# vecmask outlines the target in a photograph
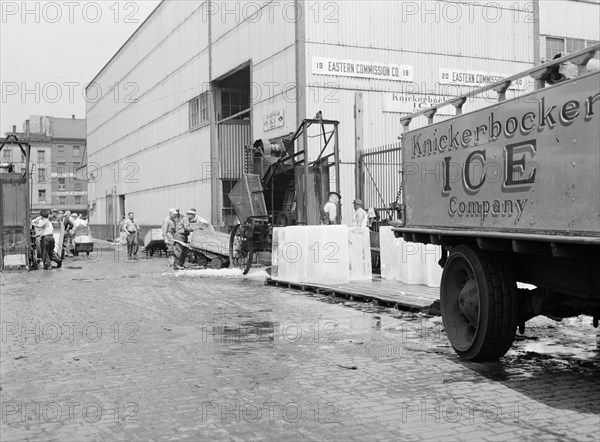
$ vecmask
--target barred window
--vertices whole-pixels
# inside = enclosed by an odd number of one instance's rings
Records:
[[[247,90],[223,89],[221,92],[221,118],[226,118],[236,114],[249,108],[250,107],[249,94]]]
[[[203,125],[209,122],[208,101],[208,92],[206,92],[201,95],[193,99],[189,103],[189,118],[190,130],[194,129]]]

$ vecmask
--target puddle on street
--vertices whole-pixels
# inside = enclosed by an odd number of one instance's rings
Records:
[[[205,327],[204,333],[206,337],[215,342],[220,342],[228,344],[235,343],[275,342],[275,331],[278,326],[277,323],[266,321],[258,322],[246,321],[234,324],[218,324],[209,327]],[[229,346],[230,351],[234,349],[234,346]]]

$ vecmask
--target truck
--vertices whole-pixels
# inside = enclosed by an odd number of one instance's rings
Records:
[[[600,46],[595,45],[520,73],[402,118],[402,174],[403,202],[402,221],[393,233],[407,241],[441,246],[442,256],[439,262],[443,269],[440,286],[440,307],[444,329],[455,352],[466,361],[483,361],[498,359],[510,349],[517,331],[524,333],[526,321],[538,315],[559,319],[583,314],[592,316],[594,328],[598,326],[600,309],[600,72],[592,68]],[[466,113],[461,110],[468,99],[493,91],[498,94],[492,105]],[[534,84],[533,92],[506,99],[513,84],[522,84],[527,80]],[[434,124],[433,117],[442,106],[455,106],[455,116]],[[426,117],[428,124],[411,130],[410,124],[416,117]],[[573,66],[576,73],[571,79],[561,73],[564,66]]]

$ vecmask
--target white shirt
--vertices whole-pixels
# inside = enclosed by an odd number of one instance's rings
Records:
[[[51,222],[46,218],[40,218],[34,225],[40,229],[39,234],[41,235],[39,236],[44,236],[53,234],[53,227]]]
[[[336,220],[337,210],[337,206],[334,202],[328,201],[324,206],[324,212],[328,214],[330,222],[335,224]]]
[[[367,227],[367,223],[368,219],[366,211],[361,207],[358,207],[358,208],[355,212],[354,216],[353,227]]]

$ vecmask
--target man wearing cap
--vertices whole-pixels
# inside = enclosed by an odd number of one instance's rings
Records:
[[[48,218],[48,220],[51,222],[57,222],[58,220],[58,209],[52,208]]]
[[[355,199],[353,202],[355,213],[353,219],[353,227],[367,227],[368,218],[366,212],[363,208],[363,202],[359,199]]]
[[[162,231],[165,242],[167,249],[167,254],[169,258],[169,264],[172,265],[174,264],[173,250],[173,239],[176,232],[176,227],[179,220],[177,209],[173,208],[169,210],[169,215],[165,219],[162,226]]]
[[[181,219],[177,224],[174,239],[173,251],[175,256],[175,261],[173,265],[174,270],[180,270],[184,268],[184,264],[188,253],[188,247],[186,247],[189,234],[193,231],[190,220],[194,219],[197,214],[195,210],[191,209],[187,211],[187,216],[181,218]]]
[[[62,261],[55,251],[55,241],[53,233],[53,226],[49,219],[49,214],[48,210],[41,210],[41,216],[35,219],[32,223],[34,226],[40,229],[39,236],[41,237],[40,241],[43,261],[45,270],[52,270],[52,266],[51,262],[54,261],[57,263],[57,268],[61,268]]]
[[[333,191],[329,193],[329,201],[324,205],[323,212],[323,224],[328,225],[334,225],[340,223],[337,218],[338,206],[341,196],[339,193]]]
[[[134,213],[129,211],[128,218],[123,225],[123,229],[127,234],[127,244],[128,258],[137,260],[138,244],[138,239],[139,225],[137,221],[134,217]]]

